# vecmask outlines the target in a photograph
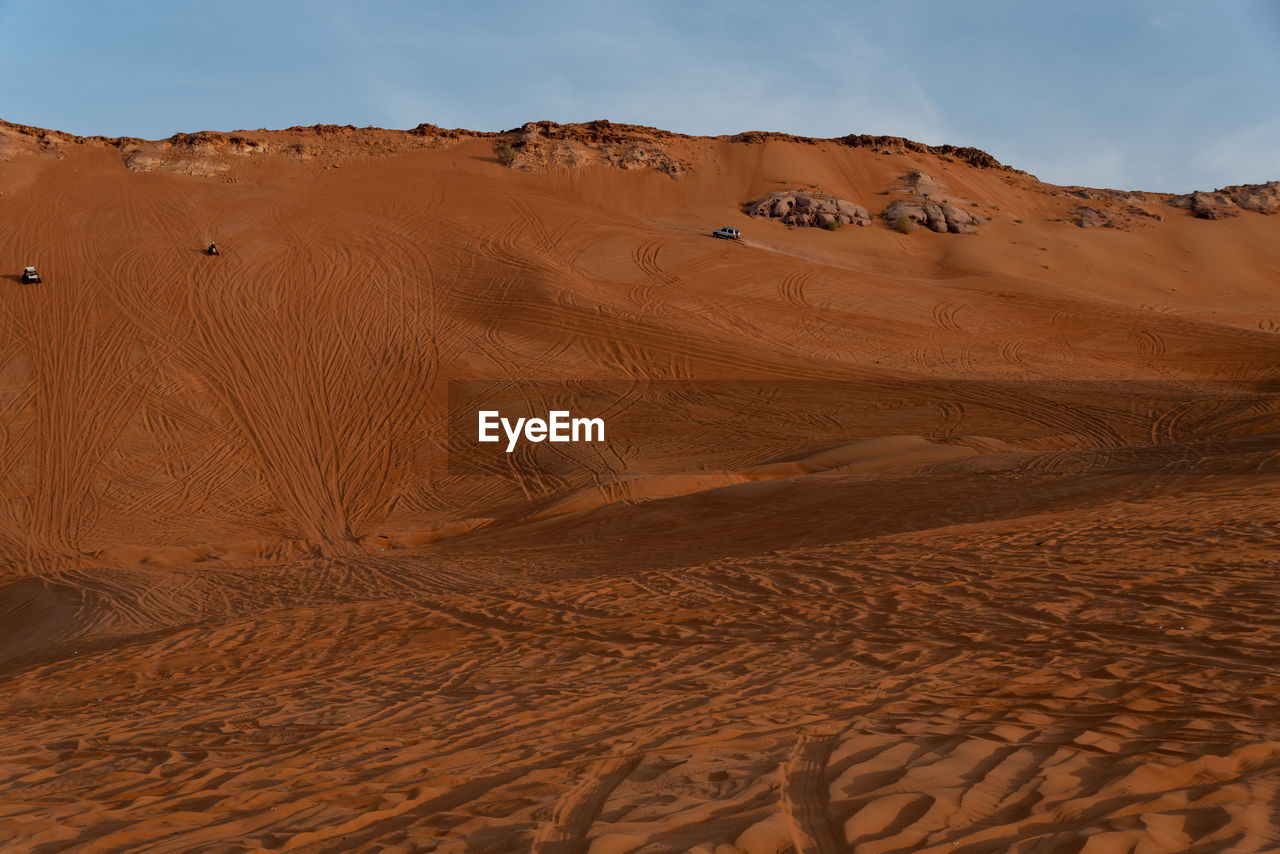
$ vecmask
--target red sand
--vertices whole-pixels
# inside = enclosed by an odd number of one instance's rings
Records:
[[[1255,852],[1280,849],[1277,534],[1276,396],[1249,384],[1280,377],[1280,218],[1251,213],[1208,223],[1145,195],[1129,229],[1075,227],[1067,213],[1082,200],[1019,173],[889,142],[693,139],[639,130],[565,131],[569,141],[498,163],[506,137],[329,129],[193,138],[174,145],[76,139],[3,127],[0,137],[0,343],[0,839],[8,851],[788,852]],[[648,440],[625,452],[561,460],[526,449],[483,476],[446,467],[446,380],[507,380],[515,397],[533,380],[842,381],[901,383],[924,402],[833,413],[820,389],[801,407],[746,406],[701,445],[681,435],[682,409],[654,410]],[[801,230],[744,216],[740,204],[779,189],[816,187],[879,212],[910,168],[929,172],[991,221],[975,235],[899,234],[883,225]],[[743,245],[708,238],[722,224],[743,229]],[[45,284],[18,284],[23,265],[37,264]]]

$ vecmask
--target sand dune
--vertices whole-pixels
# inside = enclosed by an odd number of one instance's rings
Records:
[[[1254,852],[1280,850],[1277,557],[1280,409],[1280,219],[1252,209],[1209,220],[1168,196],[1047,186],[976,151],[868,137],[814,141],[762,133],[704,140],[627,126],[540,124],[501,134],[324,128],[148,141],[85,139],[2,124],[0,132],[0,344],[0,839],[8,851],[370,851],[775,854],[782,852]],[[982,218],[972,235],[891,227],[796,228],[746,215],[744,204],[784,190],[848,199],[873,213],[929,192]],[[606,418],[611,440],[599,446],[524,445],[509,454],[474,446],[474,412],[482,400],[536,412],[570,404]],[[743,229],[742,243],[710,239],[723,224]],[[25,264],[38,265],[43,285],[18,283]],[[1079,226],[1082,202],[1102,213]]]

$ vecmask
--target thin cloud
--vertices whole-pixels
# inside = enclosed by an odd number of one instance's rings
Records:
[[[1178,191],[1273,177],[1279,164],[1270,106],[1280,101],[1280,12],[1267,0],[1212,5],[1184,0],[1027,4],[1010,0],[976,0],[963,6],[822,0],[788,7],[758,0],[738,0],[730,7],[659,0],[649,3],[573,0],[558,4],[496,1],[482,6],[373,0],[356,7],[333,0],[228,3],[212,20],[190,20],[179,5],[141,0],[122,14],[107,5],[70,12],[54,3],[0,2],[0,25],[23,34],[32,56],[59,56],[57,63],[15,63],[6,68],[3,110],[7,119],[77,132],[164,136],[178,130],[271,127],[320,122],[412,127],[420,122],[493,131],[537,119],[565,121],[604,118],[702,134],[771,129],[810,136],[876,133],[985,148],[1001,160],[1057,182]]]

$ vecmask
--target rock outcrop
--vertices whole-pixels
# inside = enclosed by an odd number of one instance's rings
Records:
[[[1113,212],[1097,207],[1081,205],[1073,208],[1068,212],[1073,222],[1079,227],[1084,228],[1103,227],[1116,228],[1119,224],[1119,219]]]
[[[1230,186],[1211,192],[1197,192],[1171,197],[1166,204],[1187,210],[1197,218],[1215,220],[1239,215],[1242,210],[1268,214],[1280,212],[1280,181],[1274,181],[1264,184]]]
[[[139,172],[163,171],[206,177],[223,176],[250,157],[279,156],[298,161],[317,161],[328,168],[349,157],[384,156],[415,150],[447,147],[467,138],[495,136],[489,133],[442,129],[425,123],[407,131],[332,125],[319,125],[278,130],[180,133],[159,141],[130,137],[79,136],[0,121],[0,161],[22,154],[38,154],[60,158],[75,147],[98,146],[117,149],[126,168]]]
[[[583,124],[563,125],[547,121],[526,123],[521,128],[503,133],[495,143],[494,149],[499,161],[510,168],[527,171],[550,167],[574,168],[596,163],[610,165],[624,170],[653,169],[675,178],[689,171],[689,164],[672,156],[661,144],[667,139],[684,138],[678,134],[633,125],[614,125],[604,119]]]
[[[1259,185],[1245,185],[1226,188],[1223,192],[1228,193],[1237,206],[1245,210],[1268,214],[1280,212],[1280,181],[1273,181],[1268,183]]]
[[[1148,194],[1136,191],[1116,190],[1103,188],[1073,187],[1060,188],[1054,195],[1062,195],[1092,201],[1123,203],[1133,203],[1137,202],[1146,203],[1151,201]]]
[[[976,233],[979,225],[985,224],[987,220],[966,210],[944,202],[935,202],[922,199],[905,199],[892,202],[881,214],[885,222],[892,227],[903,230],[903,223],[927,227],[934,232],[960,234]]]
[[[943,180],[918,170],[913,169],[900,177],[897,183],[884,192],[894,194],[910,194],[905,198],[894,199],[881,213],[881,217],[889,227],[906,233],[918,226],[923,226],[935,232],[961,234],[975,233],[979,225],[987,224],[988,220],[968,210],[978,204],[952,194]]]
[[[1074,224],[1082,228],[1102,227],[1129,230],[1135,222],[1135,217],[1163,221],[1162,217],[1136,205],[1130,204],[1118,209],[1103,206],[1083,205],[1077,206],[1068,211],[1068,215]]]
[[[965,201],[951,195],[946,185],[942,180],[917,169],[913,169],[900,177],[897,184],[890,191],[907,192],[934,201],[942,201],[952,203],[959,203]]]
[[[749,216],[778,219],[788,225],[803,227],[819,227],[831,229],[850,224],[864,226],[871,225],[871,216],[865,208],[853,202],[830,195],[807,192],[778,191],[746,204],[745,211]]]
[[[1197,218],[1209,220],[1215,220],[1239,215],[1240,209],[1230,198],[1218,193],[1195,192],[1187,195],[1170,199],[1168,203],[1172,206],[1186,209]]]
[[[951,145],[933,146],[900,137],[879,135],[853,134],[830,139],[808,137],[770,131],[748,131],[721,138],[735,143],[750,144],[760,144],[774,141],[813,145],[825,142],[833,142],[851,148],[872,150],[883,155],[922,153],[936,156],[947,161],[957,161],[979,168],[999,170],[1021,175],[1029,174],[1004,164],[986,152],[976,148]]]

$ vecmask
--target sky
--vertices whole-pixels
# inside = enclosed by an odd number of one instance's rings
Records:
[[[982,148],[1002,161],[1054,183],[1177,192],[1280,179],[1280,0],[1078,0],[1052,3],[1021,0],[854,0],[781,3],[776,0],[492,2],[273,0],[205,2],[0,0],[0,31],[7,35],[8,61],[0,75],[0,119],[80,134],[161,138],[182,131],[272,128],[321,123],[407,128],[421,123],[499,131],[533,120],[572,122],[602,118],[705,136],[767,129],[820,138],[870,132]]]

